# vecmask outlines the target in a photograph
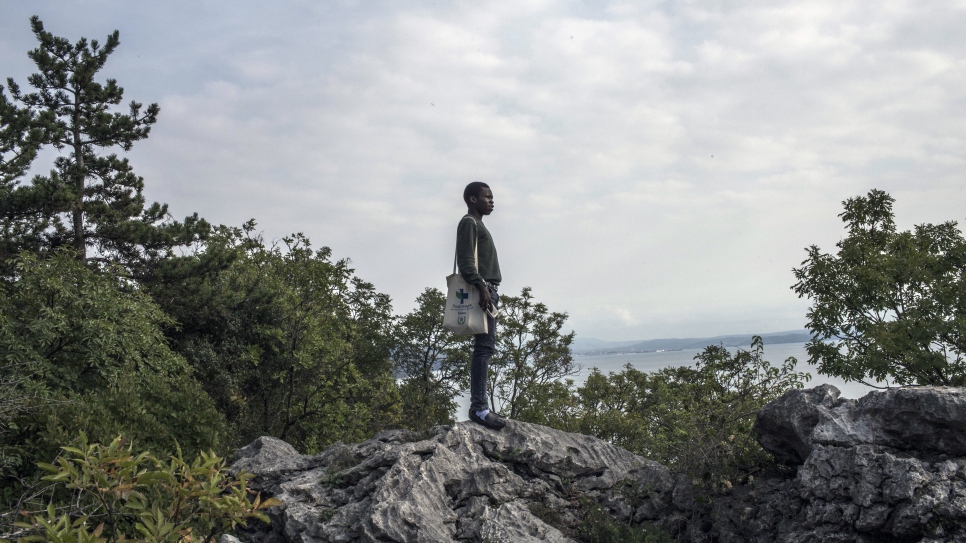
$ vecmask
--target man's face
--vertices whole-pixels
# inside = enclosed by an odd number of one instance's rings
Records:
[[[494,198],[491,189],[484,187],[480,192],[478,196],[470,198],[470,202],[474,209],[481,215],[487,215],[491,214],[494,208]]]

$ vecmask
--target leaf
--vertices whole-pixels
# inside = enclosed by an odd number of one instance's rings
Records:
[[[273,497],[265,500],[260,503],[260,505],[253,507],[256,509],[266,509],[272,507],[284,505],[284,502]]]

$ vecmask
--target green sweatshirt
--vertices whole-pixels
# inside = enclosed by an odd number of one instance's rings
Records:
[[[498,286],[502,279],[495,245],[489,232],[482,221],[478,221],[469,215],[465,215],[458,225],[457,233],[456,256],[459,273],[469,283],[481,288],[484,281]],[[474,261],[477,248],[479,260],[478,266]]]

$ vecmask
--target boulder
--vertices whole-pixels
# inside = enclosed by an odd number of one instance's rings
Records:
[[[966,459],[961,458],[930,462],[911,456],[885,451],[876,446],[864,444],[851,447],[816,445],[803,465],[797,468],[794,477],[768,477],[736,489],[730,494],[713,498],[708,508],[691,519],[687,541],[766,542],[822,542],[826,541],[891,542],[913,542],[952,541],[966,543]]]
[[[872,437],[871,443],[904,451],[913,451],[933,455],[966,456],[966,389],[959,387],[934,387],[901,388],[872,392],[857,401],[855,419],[865,421],[869,424]]]
[[[755,426],[761,445],[795,470],[757,480],[727,495],[714,497],[712,504],[690,520],[688,540],[748,541],[817,542],[821,541],[902,542],[966,541],[966,389],[939,387],[916,387],[875,391],[858,400],[842,400],[834,387],[825,385],[811,389],[790,391],[758,412]]]
[[[263,436],[258,438],[250,444],[238,450],[235,455],[235,460],[230,469],[233,476],[243,471],[259,475],[259,481],[260,489],[273,494],[279,492],[279,485],[289,474],[301,472],[321,464],[321,459],[301,455],[289,443],[273,437]]]
[[[761,410],[756,417],[755,430],[763,447],[782,461],[794,465],[802,465],[817,445],[851,447],[862,445],[874,445],[891,449],[931,455],[966,456],[966,389],[955,387],[920,387],[894,388],[871,392],[858,400],[839,399],[839,391],[832,385],[823,385],[812,389],[790,391]]]
[[[822,385],[811,389],[794,390],[769,403],[757,413],[754,429],[763,448],[771,453],[782,462],[795,465],[802,464],[812,451],[813,437],[816,427],[828,427],[838,425],[849,402],[839,398],[840,391],[832,385]]]

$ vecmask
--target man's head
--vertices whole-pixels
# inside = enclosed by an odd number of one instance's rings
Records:
[[[492,192],[489,186],[485,183],[479,181],[475,181],[468,184],[464,190],[463,198],[467,205],[470,212],[475,212],[480,215],[488,215],[494,210],[494,201]]]

